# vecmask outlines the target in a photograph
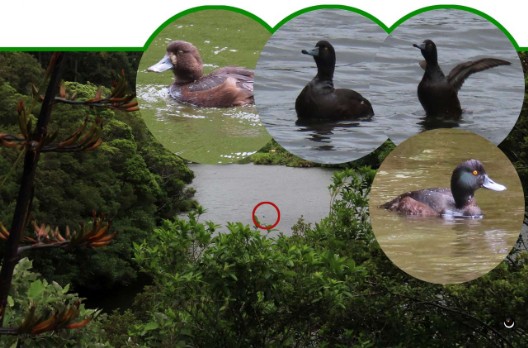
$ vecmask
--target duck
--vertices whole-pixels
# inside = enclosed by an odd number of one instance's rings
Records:
[[[147,68],[147,71],[159,73],[172,69],[175,79],[168,89],[170,96],[178,102],[201,107],[230,107],[250,105],[254,104],[253,84],[254,72],[247,68],[232,66],[219,68],[204,77],[203,70],[203,63],[198,49],[191,43],[184,41],[178,40],[170,42],[167,46],[165,55],[159,62]]]
[[[494,58],[482,58],[477,60],[464,62],[457,65],[452,69],[446,77],[438,64],[438,57],[436,44],[431,40],[427,39],[421,44],[414,44],[412,45],[420,50],[422,55],[426,61],[419,64],[425,71],[417,89],[418,98],[425,111],[427,116],[441,117],[454,119],[460,118],[462,114],[462,110],[458,96],[458,92],[466,79],[472,74],[495,67],[503,65],[510,65],[511,63],[505,60]]]
[[[450,188],[430,188],[407,192],[400,195],[392,200],[381,205],[380,207],[403,215],[424,216],[440,216],[446,218],[481,218],[483,215],[481,210],[476,203],[474,195],[475,191],[480,188],[484,188],[495,191],[502,191],[507,190],[505,186],[495,182],[488,176],[482,163],[478,160],[474,159],[470,159],[459,164],[452,172]]]
[[[316,47],[310,50],[301,50],[302,54],[309,55],[313,57],[317,66],[317,74],[302,90],[296,99],[295,104],[295,109],[297,114],[298,120],[309,121],[333,121],[357,119],[370,119],[374,114],[371,103],[359,93],[350,89],[334,89],[333,78],[336,61],[336,56],[334,48],[331,43],[325,40],[317,41]]]

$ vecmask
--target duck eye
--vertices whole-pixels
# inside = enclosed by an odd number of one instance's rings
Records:
[[[473,170],[472,173],[475,177],[476,176],[478,175],[478,171],[477,170]]]

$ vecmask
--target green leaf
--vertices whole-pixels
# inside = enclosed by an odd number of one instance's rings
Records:
[[[45,289],[44,285],[41,280],[36,280],[30,284],[28,291],[28,294],[29,298],[33,299],[37,297],[42,294]]]
[[[144,334],[145,333],[149,331],[155,330],[159,328],[159,324],[151,321],[146,324],[145,325],[143,329]]]
[[[159,324],[154,321],[150,321],[143,326],[143,331],[141,332],[141,336],[143,336],[148,333],[147,332],[158,329],[159,328]]]

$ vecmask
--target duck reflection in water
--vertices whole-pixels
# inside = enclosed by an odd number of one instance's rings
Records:
[[[332,144],[331,146],[333,132],[335,128],[339,128],[341,130],[348,128],[352,128],[360,126],[360,122],[348,122],[344,121],[334,122],[321,122],[311,123],[309,122],[305,123],[297,121],[295,125],[300,126],[297,131],[301,132],[308,133],[306,139],[312,141],[316,143],[329,144],[316,146],[318,150],[324,150],[329,151],[335,148]]]

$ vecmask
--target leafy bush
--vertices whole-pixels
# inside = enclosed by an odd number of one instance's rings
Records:
[[[62,287],[56,282],[48,282],[42,279],[41,275],[32,271],[32,262],[25,257],[16,266],[4,322],[4,327],[19,327],[34,307],[34,316],[48,316],[54,311],[78,303],[82,300],[75,294],[69,293],[69,286]],[[5,347],[89,347],[110,347],[109,343],[105,342],[101,321],[105,315],[97,315],[95,310],[87,309],[81,303],[79,317],[83,318],[90,317],[95,315],[95,319],[91,320],[88,326],[78,329],[62,330],[42,334],[37,336],[33,335],[22,335],[14,336],[0,335],[0,346]]]
[[[229,233],[216,234],[212,223],[201,224],[192,213],[187,220],[168,221],[151,236],[154,240],[136,246],[136,259],[144,270],[155,276],[157,286],[141,296],[141,303],[146,301],[153,307],[148,310],[149,322],[136,324],[131,331],[136,341],[143,344],[161,346],[176,346],[179,342],[197,346],[291,346],[303,341],[306,346],[317,342],[317,334],[334,313],[341,311],[354,296],[354,286],[365,274],[365,270],[350,259],[341,257],[331,252],[314,248],[301,241],[283,236],[272,239],[239,223],[228,225]],[[155,301],[148,300],[153,291]]]
[[[212,222],[200,223],[197,215],[191,214],[187,220],[166,221],[144,243],[135,245],[136,258],[143,270],[153,276],[155,284],[138,297],[136,305],[123,315],[131,325],[118,331],[128,333],[132,343],[138,346],[231,346],[235,347],[276,346],[316,347],[385,346],[493,346],[497,344],[524,346],[527,338],[522,330],[506,330],[502,322],[509,317],[520,323],[528,321],[526,309],[528,283],[519,280],[527,277],[526,251],[519,250],[514,258],[504,262],[492,272],[474,281],[458,285],[443,286],[424,282],[409,276],[394,266],[381,250],[372,233],[369,221],[367,199],[374,172],[371,168],[337,172],[330,187],[333,198],[332,208],[329,216],[313,226],[299,221],[292,236],[280,235],[273,239],[238,223],[229,225],[229,233],[218,235]],[[112,323],[118,322],[121,315],[113,314]]]

